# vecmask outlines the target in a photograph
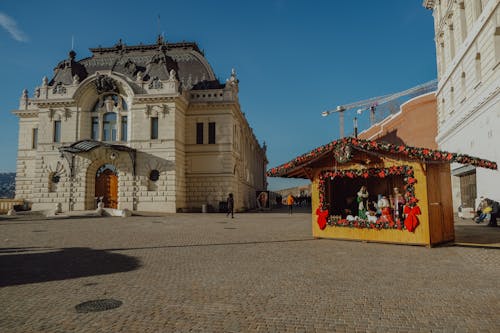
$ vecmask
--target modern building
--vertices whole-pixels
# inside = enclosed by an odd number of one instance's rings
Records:
[[[436,140],[440,149],[473,155],[499,162],[500,158],[500,76],[499,72],[500,56],[500,0],[424,0],[423,5],[433,11],[438,75],[437,103],[438,113],[438,131]],[[500,175],[498,170],[492,170],[451,164],[454,211],[460,206],[474,207],[477,196],[485,196],[500,200]]]
[[[36,88],[32,98],[24,89],[18,110],[13,111],[19,118],[19,141],[16,180],[16,196],[31,203],[34,210],[53,209],[59,202],[64,210],[94,210],[97,202],[102,200],[107,207],[132,210],[172,212],[201,210],[203,205],[217,209],[230,192],[234,193],[235,209],[242,210],[256,207],[255,193],[259,190],[266,190],[266,147],[259,144],[241,109],[238,98],[239,82],[233,69],[227,82],[221,83],[196,43],[167,43],[160,36],[156,44],[128,46],[120,40],[115,46],[92,48],[90,57],[78,60],[74,51],[70,52],[68,58],[58,63],[50,80],[44,76],[41,86]]]
[[[430,92],[413,98],[402,104],[399,111],[389,116],[360,133],[358,137],[362,139],[369,140],[382,141],[398,145],[402,144],[417,147],[426,147],[432,149],[437,149],[435,138],[437,134],[436,103],[436,97],[434,92]]]

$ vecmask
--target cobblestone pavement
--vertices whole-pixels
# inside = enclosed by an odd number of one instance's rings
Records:
[[[0,220],[0,332],[331,332],[500,332],[500,250],[457,246],[445,246],[431,249],[423,247],[311,239],[310,214],[300,213],[289,216],[283,213],[246,213],[230,219],[221,214],[183,214],[156,216],[135,216],[128,218],[91,218],[47,219],[39,217],[18,217]],[[103,312],[77,313],[74,307],[84,301],[113,298],[124,302],[121,307]]]

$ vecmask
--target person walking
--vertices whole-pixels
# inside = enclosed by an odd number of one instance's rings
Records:
[[[290,193],[287,198],[287,202],[289,214],[290,216],[292,213],[293,206],[294,202],[294,199],[292,195]]]
[[[233,194],[231,193],[229,193],[227,200],[227,218],[230,214],[232,219],[233,217],[234,219],[234,201]]]

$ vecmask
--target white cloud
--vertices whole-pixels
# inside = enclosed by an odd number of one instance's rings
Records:
[[[5,14],[1,12],[0,13],[0,26],[6,30],[10,34],[12,38],[20,42],[26,42],[28,41],[28,37],[17,27],[17,23],[12,18]]]

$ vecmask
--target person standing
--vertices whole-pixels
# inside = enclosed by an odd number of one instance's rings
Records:
[[[294,202],[294,199],[292,195],[290,193],[287,198],[287,203],[289,214],[290,216],[292,213],[293,206]]]
[[[233,194],[231,193],[229,193],[227,200],[227,209],[228,209],[227,213],[226,217],[227,216],[231,215],[231,218],[234,218],[234,201]]]

